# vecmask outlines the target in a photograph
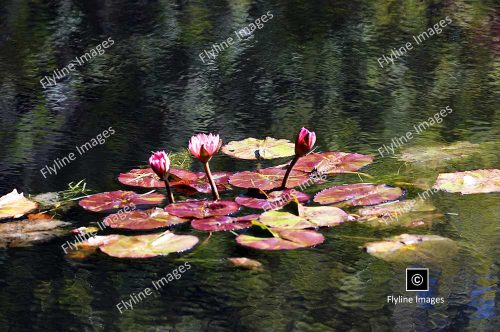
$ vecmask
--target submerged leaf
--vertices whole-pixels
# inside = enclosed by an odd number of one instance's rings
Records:
[[[137,210],[109,215],[103,220],[104,224],[112,228],[118,228],[140,230],[146,230],[167,227],[181,223],[188,222],[189,220],[172,215],[160,208],[154,208],[149,210]]]
[[[139,194],[132,191],[120,191],[107,192],[96,194],[83,199],[79,203],[83,208],[94,212],[110,211],[126,207],[130,207],[136,205],[158,205],[165,199],[164,195],[156,193],[143,194]]]
[[[191,222],[192,227],[198,230],[211,232],[224,231],[236,230],[250,228],[252,225],[252,220],[258,219],[259,215],[246,215],[248,216],[239,217],[219,216],[201,219],[196,219]]]
[[[29,212],[30,212],[37,208],[37,203],[34,202],[24,197],[23,193],[18,193],[16,189],[11,192],[1,197],[0,198],[0,219],[13,218],[17,218],[22,216]]]
[[[265,250],[289,250],[313,246],[324,242],[324,236],[318,232],[310,230],[280,230],[276,232],[280,237],[264,238],[247,235],[240,235],[236,238],[236,242],[240,245],[256,249]]]
[[[455,253],[457,249],[455,242],[450,239],[435,235],[425,235],[401,234],[390,238],[384,241],[372,242],[365,244],[364,249],[370,254],[378,258],[389,261],[415,261],[441,259],[447,259]]]
[[[168,255],[169,253],[180,252],[188,250],[195,246],[199,241],[197,237],[190,235],[177,235],[169,231],[163,232],[165,233],[133,236],[125,236],[119,235],[117,239],[105,244],[99,246],[100,250],[110,256],[121,258],[145,258]]]
[[[263,264],[256,260],[251,259],[244,257],[234,257],[228,259],[234,266],[252,270],[261,269]]]
[[[322,174],[333,174],[347,172],[354,172],[374,161],[372,156],[355,153],[333,152],[325,152],[323,153],[311,153],[299,159],[293,169],[306,172],[311,172],[315,170]]]
[[[311,198],[307,194],[297,191],[293,189],[288,189],[281,191],[273,191],[267,194],[268,198],[262,198],[243,196],[238,197],[234,200],[240,205],[245,206],[250,208],[259,209],[269,210],[274,209],[278,209],[284,206],[289,202],[295,198],[297,198],[299,202],[303,203],[307,202]]]
[[[401,159],[407,162],[416,163],[421,163],[426,166],[430,163],[435,163],[442,164],[448,161],[462,159],[468,157],[477,152],[479,152],[480,145],[471,143],[466,141],[461,142],[456,142],[449,145],[423,146],[409,147],[402,152],[400,159]]]
[[[258,188],[262,190],[269,190],[280,187],[286,171],[278,168],[268,168],[255,172],[245,171],[234,174],[228,181],[234,186],[244,188]],[[306,182],[310,179],[306,173],[297,171],[292,171],[287,182],[287,188],[293,188]]]
[[[440,173],[433,188],[450,192],[459,192],[463,194],[488,193],[500,191],[500,169],[482,169],[478,170],[450,173]]]
[[[168,213],[179,217],[188,218],[196,218],[200,219],[215,216],[222,216],[230,214],[235,212],[239,210],[239,205],[233,201],[221,200],[217,201],[197,200],[186,200],[188,201],[179,202],[168,205],[165,209]]]
[[[323,205],[339,203],[343,203],[345,205],[357,206],[362,205],[373,205],[388,201],[394,200],[402,196],[403,192],[399,187],[391,187],[382,184],[378,185],[366,183],[359,183],[357,184],[351,184],[331,187],[320,192],[314,197],[314,201]]]
[[[70,224],[69,223],[54,219],[42,219],[30,220],[26,219],[24,220],[4,223],[0,224],[0,247],[15,247],[28,246],[35,243],[39,243],[48,241],[58,236],[61,236],[69,232],[61,228]]]
[[[264,139],[247,138],[241,141],[232,141],[222,147],[222,152],[228,155],[236,158],[253,160],[258,159],[270,159],[293,156],[295,153],[295,145],[286,139],[276,139],[268,137]]]

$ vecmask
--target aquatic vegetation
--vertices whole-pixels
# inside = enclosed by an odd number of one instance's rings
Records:
[[[26,198],[22,193],[18,193],[15,188],[12,192],[1,197],[0,198],[0,219],[15,218],[21,217],[27,213],[32,211],[36,209],[38,205],[34,202]]]
[[[133,205],[157,205],[163,202],[165,196],[161,194],[153,193],[139,194],[132,191],[123,191],[119,190],[119,191],[108,192],[92,195],[83,199],[79,203],[80,206],[88,210],[95,212],[102,212],[115,210]]]
[[[281,185],[280,188],[283,189],[287,188],[287,182],[290,175],[293,169],[293,168],[300,158],[304,156],[311,151],[316,141],[316,134],[310,131],[303,127],[299,132],[296,139],[295,146],[295,156],[290,163],[290,165],[288,166]]]
[[[482,170],[478,170],[450,173],[443,173],[439,175],[433,188],[453,193],[458,192],[465,194],[485,193],[500,192],[500,169],[484,169]]]
[[[18,221],[8,222],[0,224],[0,248],[5,247],[21,247],[28,246],[32,244],[46,242],[69,232],[63,228],[71,224],[55,219],[25,219]]]
[[[175,201],[169,182],[168,177],[170,169],[170,160],[167,154],[163,151],[158,151],[153,153],[149,159],[149,164],[151,168],[156,174],[160,179],[164,181],[166,192],[167,190],[167,196],[169,203],[174,203]]]
[[[106,217],[103,221],[104,224],[111,228],[115,228],[139,230],[147,230],[167,227],[178,224],[188,222],[190,219],[181,218],[170,214],[163,209],[159,208],[155,208],[147,210],[135,210],[126,212],[120,215],[112,214]]]
[[[390,187],[386,185],[378,185],[367,183],[360,183],[358,184],[353,184],[331,187],[320,192],[314,197],[314,201],[323,205],[339,203],[346,206],[373,205],[397,199],[404,193],[399,187]]]
[[[253,270],[257,270],[263,268],[262,263],[256,260],[251,259],[244,257],[233,257],[228,259],[228,261],[234,265],[234,266],[246,269]]]
[[[277,139],[269,137],[264,138],[266,139],[247,138],[241,141],[232,141],[223,147],[222,148],[222,152],[232,157],[240,159],[254,160],[271,159],[293,156],[294,154],[295,145],[286,139]]]

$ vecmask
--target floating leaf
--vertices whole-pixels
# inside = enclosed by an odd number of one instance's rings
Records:
[[[126,173],[121,173],[118,178],[119,182],[126,185],[138,187],[149,188],[164,188],[165,186],[164,181],[159,178],[154,171],[150,168],[144,168],[142,169],[133,169]],[[181,181],[195,181],[198,177],[195,173],[185,170],[181,169],[171,168],[169,175],[171,182],[171,186]]]
[[[435,235],[425,235],[401,234],[390,238],[384,241],[373,242],[365,244],[364,249],[370,254],[378,258],[389,261],[416,261],[440,259],[449,259],[457,250],[455,242],[447,238]]]
[[[279,237],[266,238],[256,237],[248,235],[239,235],[236,239],[237,243],[243,246],[263,250],[289,250],[313,246],[324,242],[324,236],[318,232],[310,230],[281,230],[277,232]]]
[[[228,259],[234,266],[239,267],[246,269],[253,270],[261,269],[263,264],[256,260],[251,259],[244,257],[234,257]]]
[[[20,217],[29,212],[37,208],[37,204],[34,202],[24,197],[23,193],[18,193],[16,189],[11,192],[1,197],[0,198],[0,219],[12,218],[16,218]]]
[[[399,187],[391,187],[382,184],[378,185],[366,183],[360,183],[358,184],[351,184],[331,187],[320,192],[314,197],[314,201],[323,205],[339,203],[343,202],[343,205],[350,205],[354,206],[365,205],[373,205],[388,201],[394,200],[400,197],[404,193]]]
[[[168,212],[173,215],[184,218],[197,218],[199,219],[216,216],[222,216],[230,214],[235,212],[239,210],[239,205],[233,201],[221,200],[217,201],[197,200],[188,200],[186,201],[170,204],[164,209]]]
[[[99,249],[103,252],[112,257],[125,258],[145,258],[168,255],[169,253],[180,252],[188,250],[195,246],[199,241],[197,237],[190,235],[177,235],[169,231],[160,234],[156,234],[133,236],[119,236],[119,238],[106,244],[100,245]]]
[[[259,215],[246,215],[248,216],[239,217],[219,216],[201,219],[196,219],[191,222],[192,227],[198,230],[212,232],[223,231],[236,230],[250,228],[252,225],[251,221],[259,218]]]
[[[241,141],[232,141],[222,147],[222,152],[228,155],[236,158],[253,160],[260,159],[270,159],[293,156],[295,153],[295,145],[286,139],[276,139],[269,137],[264,139],[248,138]]]
[[[97,233],[99,230],[99,228],[95,227],[91,226],[93,227],[81,227],[74,229],[71,230],[71,233],[76,234],[84,234]]]
[[[300,217],[288,212],[274,211],[268,211],[260,215],[258,221],[265,225],[269,227],[283,229],[297,229],[314,228],[316,225],[312,224],[304,218]]]
[[[325,152],[323,153],[311,153],[299,159],[299,160],[294,167],[294,170],[309,172],[316,170],[322,174],[331,174],[357,171],[361,168],[371,163],[373,160],[372,156],[355,153],[333,152]]]
[[[282,207],[292,200],[296,197],[299,202],[303,203],[307,202],[311,198],[307,194],[297,191],[293,189],[287,189],[283,191],[273,191],[267,194],[268,198],[260,198],[244,196],[237,197],[235,200],[239,205],[245,206],[250,208],[267,210],[278,209]]]
[[[459,192],[463,194],[488,193],[500,191],[500,169],[482,169],[478,170],[450,173],[443,173],[439,175],[433,188],[450,192]]]
[[[30,220],[26,219],[24,220],[9,222],[0,224],[0,247],[15,247],[28,246],[35,243],[39,243],[48,241],[58,236],[62,236],[68,232],[61,227],[69,225],[69,223],[54,219],[44,219]]]
[[[327,227],[336,226],[343,223],[349,219],[349,215],[341,209],[336,207],[327,206],[321,207],[308,207],[298,204],[298,213],[300,217],[308,221],[308,222],[316,227]]]
[[[421,163],[426,166],[430,163],[435,163],[442,164],[448,161],[462,159],[467,157],[479,151],[480,145],[464,141],[462,142],[456,142],[449,145],[444,145],[416,147],[409,147],[403,151],[400,157],[403,161],[414,163]]]
[[[187,192],[190,193],[193,192],[188,190],[192,188],[196,192],[206,193],[207,194],[212,192],[210,184],[207,178],[205,173],[193,173],[195,177],[191,177],[172,182],[171,185],[180,191]],[[219,191],[226,190],[230,188],[229,179],[232,173],[224,172],[213,172],[212,175],[215,183]]]
[[[245,171],[234,174],[228,181],[234,186],[244,188],[258,188],[262,190],[269,190],[280,187],[286,171],[278,168],[268,168],[255,172]],[[287,188],[292,188],[300,185],[308,181],[309,177],[306,173],[298,171],[292,171],[287,182]]]
[[[172,215],[160,208],[154,208],[149,210],[135,210],[127,212],[113,214],[108,216],[103,220],[104,224],[112,228],[118,228],[140,230],[146,230],[167,227],[177,224],[186,222],[190,220]]]
[[[427,226],[431,224],[433,220],[442,216],[431,203],[422,199],[411,199],[413,200],[396,201],[360,209],[357,213],[360,215],[359,222],[375,226],[385,226],[394,225],[410,227],[416,227]]]
[[[164,195],[156,193],[143,194],[139,194],[132,191],[121,191],[106,192],[92,195],[79,201],[79,205],[88,210],[96,212],[108,211],[136,205],[158,205],[165,199]]]

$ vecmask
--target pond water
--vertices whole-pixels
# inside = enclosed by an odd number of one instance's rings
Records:
[[[361,170],[377,182],[403,186],[408,198],[416,197],[439,173],[498,167],[500,44],[500,7],[492,1],[440,1],[430,4],[418,1],[230,1],[75,2],[69,1],[33,2],[11,0],[0,4],[0,195],[15,188],[28,194],[64,190],[68,183],[84,179],[94,192],[126,189],[116,179],[118,174],[145,163],[152,150],[178,151],[186,147],[189,137],[196,132],[218,132],[225,143],[249,137],[293,138],[302,125],[317,132],[319,150],[367,153],[375,156],[375,162]],[[292,251],[266,252],[237,247],[232,233],[214,233],[206,243],[189,253],[141,260],[113,259],[101,253],[81,262],[67,258],[59,246],[70,237],[26,248],[0,249],[0,331],[352,331],[499,330],[500,207],[497,193],[464,195],[440,192],[428,199],[444,214],[427,228],[385,228],[349,223],[320,231],[327,240],[315,248]],[[460,250],[441,261],[394,263],[372,257],[361,249],[364,243],[403,233],[436,234],[455,240]],[[405,292],[405,268],[417,265],[430,268],[430,296],[445,298],[442,304],[395,305],[387,302],[387,295],[415,295]],[[480,153],[451,160],[441,157],[433,162],[407,163],[396,158],[405,148],[422,148],[465,141],[479,145]],[[193,267],[159,292],[120,314],[115,306],[187,261]],[[237,160],[219,153],[211,163],[212,171],[234,171],[256,168],[257,162]],[[77,227],[100,221],[105,215],[87,212],[77,207],[62,217]],[[241,256],[257,259],[265,266],[260,272],[232,268],[225,259]],[[363,175],[343,174],[307,191],[311,194],[335,184],[367,181]],[[237,33],[266,13],[268,22],[240,41]],[[453,111],[421,132],[414,128],[447,107]],[[74,152],[75,159],[51,173],[40,171]],[[78,149],[111,127],[114,133],[81,153]],[[208,59],[213,46],[231,37],[235,40],[212,60]],[[175,232],[195,234],[205,241],[207,234],[181,226]],[[412,132],[412,138],[400,144],[393,140]],[[261,162],[261,167],[283,163],[287,159]],[[69,64],[75,65],[68,75],[57,79]],[[192,170],[202,170],[199,162],[193,162]]]

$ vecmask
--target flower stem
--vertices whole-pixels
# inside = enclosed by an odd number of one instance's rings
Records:
[[[205,172],[210,184],[212,191],[213,194],[214,200],[220,200],[220,197],[210,169],[208,162],[205,162],[204,165]]]
[[[164,178],[165,187],[167,192],[167,196],[168,198],[169,204],[174,203],[175,203],[175,200],[167,177],[165,180]]]
[[[295,156],[291,162],[286,172],[281,185],[280,190],[284,190],[286,189],[286,185],[291,172],[294,166],[297,162],[299,158],[298,156]]]

